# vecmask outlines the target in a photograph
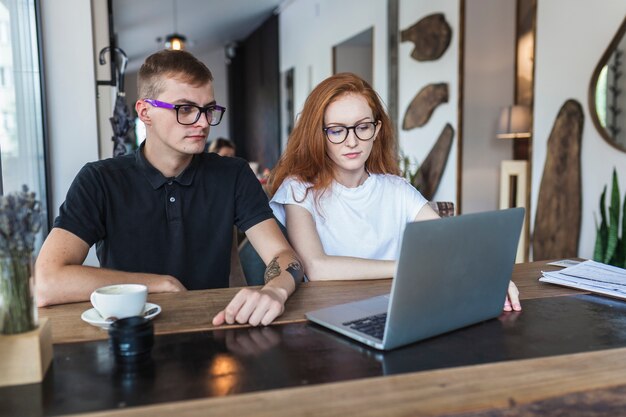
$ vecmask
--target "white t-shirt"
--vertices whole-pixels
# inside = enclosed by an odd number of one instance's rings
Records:
[[[348,188],[336,182],[324,193],[317,204],[312,189],[304,198],[309,183],[304,183],[290,177],[283,182],[271,200],[270,205],[277,219],[285,226],[285,204],[294,204],[305,208],[312,216],[323,247],[326,254],[332,256],[349,256],[369,259],[394,260],[398,258],[402,236],[406,223],[412,221],[427,201],[418,191],[403,178],[393,175],[371,174],[361,186],[354,188]]]

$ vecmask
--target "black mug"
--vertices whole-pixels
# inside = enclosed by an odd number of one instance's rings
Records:
[[[142,361],[149,358],[154,341],[154,332],[152,322],[144,317],[138,316],[115,320],[109,327],[109,345],[115,356],[119,360],[123,362],[135,362]]]

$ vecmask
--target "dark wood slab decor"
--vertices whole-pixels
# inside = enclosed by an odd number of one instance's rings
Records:
[[[423,18],[410,27],[401,31],[401,42],[409,41],[413,42],[415,46],[410,56],[418,61],[431,61],[440,58],[447,49],[451,40],[452,31],[450,26],[442,13],[436,13]]]
[[[402,126],[404,130],[408,130],[425,125],[430,118],[433,112],[440,104],[448,102],[448,83],[439,83],[437,84],[430,84],[420,90],[411,102],[405,113]]]
[[[555,258],[576,257],[578,252],[581,218],[581,177],[580,154],[584,117],[581,104],[574,100],[567,100],[560,110],[548,140],[546,160],[538,198],[533,241],[533,252],[534,260],[541,260]]]
[[[436,143],[420,167],[418,171],[414,182],[414,186],[419,189],[422,194],[426,199],[431,200],[436,192],[446,165],[451,147],[454,134],[454,130],[448,122],[444,128]]]

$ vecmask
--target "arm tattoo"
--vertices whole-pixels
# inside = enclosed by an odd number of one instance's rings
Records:
[[[303,279],[303,271],[302,267],[300,263],[297,259],[293,258],[289,264],[286,270],[286,271],[290,273],[294,281],[296,288],[297,288],[302,281]]]
[[[265,283],[267,283],[281,274],[281,270],[280,266],[278,262],[278,257],[274,257],[270,263],[268,264],[264,275],[264,279]]]
[[[294,280],[295,285],[297,288],[302,281],[304,275],[303,273],[303,269],[298,259],[292,258],[286,269],[290,274]],[[275,278],[281,274],[281,270],[280,266],[278,262],[278,257],[274,257],[267,267],[264,276],[264,280],[266,284],[270,281]]]

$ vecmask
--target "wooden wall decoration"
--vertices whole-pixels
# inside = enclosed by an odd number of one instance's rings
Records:
[[[454,128],[448,123],[444,128],[437,141],[424,161],[419,168],[414,181],[414,185],[426,199],[431,200],[434,196],[436,192],[446,165],[451,148],[454,135]]]
[[[581,186],[581,146],[584,116],[582,108],[579,102],[570,99],[566,101],[560,110],[548,140],[546,160],[538,198],[533,240],[533,260],[539,260],[574,257],[578,256],[578,250],[581,220],[581,207],[582,203]]]
[[[430,84],[420,90],[411,102],[405,113],[402,128],[408,130],[425,125],[427,123],[436,107],[443,103],[447,103],[449,96],[447,83],[440,83],[436,84]]]
[[[410,56],[418,61],[430,61],[435,60],[442,56],[447,49],[451,40],[452,30],[442,13],[436,13],[423,18],[409,28],[401,31],[401,42],[410,41],[414,43],[414,48]]]

